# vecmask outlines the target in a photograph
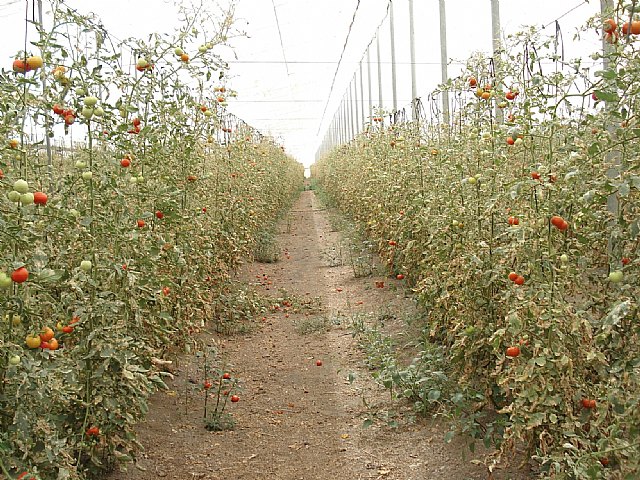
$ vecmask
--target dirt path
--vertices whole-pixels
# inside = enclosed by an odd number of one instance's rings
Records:
[[[241,401],[228,407],[237,422],[234,431],[212,433],[203,428],[201,394],[181,395],[189,379],[196,376],[197,360],[181,366],[169,392],[160,392],[151,400],[149,418],[140,428],[140,441],[145,448],[138,461],[138,468],[130,467],[129,472],[110,475],[109,480],[170,478],[175,479],[283,479],[338,480],[342,479],[465,480],[487,478],[485,470],[463,458],[464,444],[460,439],[446,445],[443,440],[447,427],[430,421],[403,423],[395,430],[379,423],[363,430],[362,423],[369,411],[363,404],[363,399],[380,409],[397,408],[386,404],[389,395],[376,387],[362,363],[362,358],[346,325],[336,323],[325,333],[300,334],[300,323],[313,319],[309,313],[288,314],[278,311],[268,316],[261,329],[250,335],[214,339],[221,353],[232,365],[232,373],[242,381]],[[325,311],[316,314],[332,320],[381,309],[409,309],[412,301],[405,299],[398,281],[372,277],[355,279],[349,266],[330,267],[323,252],[331,249],[340,240],[313,193],[305,190],[280,228],[278,243],[285,254],[277,264],[249,264],[244,275],[248,281],[258,282],[263,293],[277,296],[280,288],[299,299],[320,298]],[[375,280],[384,280],[388,285],[381,289],[372,288]],[[505,472],[495,478],[522,478]],[[356,381],[346,381],[351,372]],[[316,366],[316,360],[322,360],[322,366]]]

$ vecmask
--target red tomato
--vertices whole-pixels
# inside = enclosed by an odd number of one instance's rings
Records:
[[[134,126],[136,127],[141,125],[141,120],[137,117],[132,120],[133,127]]]
[[[126,168],[127,168],[131,165],[131,161],[127,158],[123,158],[120,162],[121,167]]]
[[[239,402],[240,399],[239,396],[235,395],[232,395],[231,398],[231,402],[235,403]]]
[[[320,366],[319,367],[323,365],[323,364],[322,360],[317,360],[316,362],[316,366]]]
[[[211,388],[212,386],[211,382],[207,381],[205,381],[203,385],[204,389],[207,390]]]
[[[39,205],[46,205],[47,201],[48,201],[48,197],[45,193],[41,192],[34,192],[34,204]]]
[[[100,432],[98,427],[97,426],[93,426],[89,428],[88,428],[86,432],[86,435],[90,437],[93,436],[99,436]]]
[[[62,330],[63,333],[72,333],[74,329],[72,326],[68,325],[63,327]]]
[[[518,278],[518,274],[514,272],[510,272],[508,276],[508,279],[513,282]]]
[[[514,281],[515,284],[518,285],[523,285],[525,282],[525,278],[523,276],[519,275]]]
[[[535,180],[539,180],[541,177],[540,173],[533,171],[535,172],[531,172],[531,178]]]
[[[511,216],[509,217],[508,218],[508,222],[510,226],[519,225],[519,220],[517,217]]]
[[[400,274],[402,273],[399,274],[395,277],[399,280],[403,280],[405,278],[404,274]]]
[[[509,137],[506,139],[506,143],[509,145],[514,145],[515,143],[515,139],[514,141],[513,137]]]
[[[519,346],[517,346],[507,347],[506,354],[509,358],[510,357],[514,358],[519,356],[521,352]]]
[[[137,225],[140,229],[141,228],[145,227],[146,224],[144,220],[140,219],[137,220]]]
[[[223,379],[227,380],[231,379],[231,374],[227,372],[225,372],[222,377]]]
[[[628,265],[631,261],[632,260],[628,257],[623,257],[621,260],[622,264],[624,265]]]
[[[592,399],[583,398],[581,401],[582,407],[586,409],[594,409],[596,406],[596,400]]]
[[[164,215],[162,211],[159,210],[155,212],[155,214],[156,218],[161,219],[163,219]]]
[[[20,267],[12,272],[11,277],[12,281],[16,283],[21,283],[25,282],[28,278],[29,274],[28,270],[24,267]]]
[[[64,111],[63,107],[58,104],[55,104],[52,108],[53,112],[58,115],[62,115]]]

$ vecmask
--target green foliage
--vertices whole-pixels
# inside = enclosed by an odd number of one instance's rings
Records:
[[[507,45],[507,57],[497,79],[489,61],[479,55],[470,59],[465,74],[447,85],[460,100],[451,125],[410,123],[373,127],[348,145],[339,147],[315,165],[314,175],[337,207],[361,223],[391,272],[405,272],[407,284],[413,287],[425,314],[426,352],[434,353],[427,345],[439,344],[447,371],[415,365],[410,371],[397,365],[384,338],[375,335],[364,342],[377,352],[370,360],[378,378],[397,392],[403,381],[408,398],[417,398],[425,405],[451,399],[450,409],[461,420],[457,427],[500,448],[496,460],[510,458],[517,445],[525,444],[541,478],[565,479],[634,478],[640,469],[639,358],[638,291],[639,185],[636,159],[640,153],[640,132],[634,112],[640,108],[636,94],[640,68],[633,37],[609,51],[610,71],[592,72],[578,61],[560,64],[553,39],[542,38],[532,29],[514,36]],[[503,109],[505,124],[495,121],[495,104],[476,95],[491,83],[491,96]],[[421,380],[438,386],[415,392],[412,386]],[[522,286],[508,279],[510,271],[524,277]],[[519,356],[506,356],[507,348],[518,346]],[[468,77],[476,77],[479,86],[470,89]],[[493,421],[480,419],[493,409]],[[519,92],[509,101],[507,91]],[[600,28],[601,18],[591,22]],[[458,388],[446,390],[453,381]]]
[[[225,86],[225,63],[209,48],[198,50],[203,41],[213,46],[231,35],[231,12],[219,11],[218,31],[206,32],[213,24],[207,12],[183,12],[187,22],[173,35],[153,35],[146,41],[131,39],[121,42],[109,36],[97,19],[85,17],[53,0],[51,29],[27,40],[29,52],[16,52],[16,56],[41,54],[45,68],[24,74],[4,71],[0,73],[0,283],[23,265],[30,271],[28,281],[0,287],[0,469],[6,476],[29,472],[43,479],[82,479],[133,459],[137,424],[146,412],[148,395],[164,385],[164,374],[151,360],[187,346],[204,326],[230,332],[248,328],[249,319],[265,310],[261,299],[229,281],[243,259],[250,258],[258,233],[274,223],[298,192],[303,178],[303,168],[284,154],[279,147],[227,113],[223,104],[234,94],[228,89],[223,102],[210,95]],[[87,142],[47,155],[40,140],[29,144],[27,132],[49,133],[54,124],[60,128],[65,119],[51,111],[57,104],[75,115],[74,123],[64,128],[77,139],[86,135]],[[11,201],[18,179],[27,180],[29,192],[43,191],[49,196],[46,205],[32,205],[26,197],[18,202]],[[44,327],[53,328],[59,349],[27,348],[25,337],[39,334]],[[155,67],[136,72],[121,55],[121,51],[142,54]],[[82,112],[86,95],[100,96],[97,104],[105,113]],[[173,53],[175,45],[197,51],[186,64]],[[99,49],[94,46],[96,36],[104,40]],[[15,149],[8,141],[18,139]],[[199,22],[210,25],[200,30]]]

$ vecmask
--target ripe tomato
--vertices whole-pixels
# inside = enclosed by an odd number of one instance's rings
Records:
[[[48,345],[49,350],[54,351],[58,349],[59,347],[59,343],[57,339],[56,338],[52,338],[48,343],[49,347]]]
[[[231,379],[231,374],[227,372],[225,372],[222,377],[223,379],[227,380]]]
[[[74,124],[75,120],[75,116],[71,114],[64,116],[65,124],[69,126]]]
[[[513,145],[515,144],[515,140],[511,136],[506,139],[506,143],[509,145]]]
[[[170,288],[168,286],[164,286],[162,290],[164,296],[168,296],[170,293]]]
[[[389,240],[388,244],[390,245],[388,246],[396,246],[397,244],[397,242],[393,240]]]
[[[34,192],[34,204],[39,205],[46,205],[47,201],[48,201],[48,197],[45,193],[41,192]]]
[[[320,366],[319,367],[323,365],[323,364],[322,360],[317,360],[316,362],[316,366]]]
[[[184,53],[180,56],[181,61],[185,63],[188,63],[190,58],[188,54]]]
[[[141,120],[137,117],[132,120],[132,125],[135,127],[137,127],[141,125]]]
[[[62,332],[65,333],[72,333],[74,329],[72,326],[68,325],[63,327],[62,328]]]
[[[586,409],[592,409],[596,407],[596,400],[592,399],[582,398],[581,403],[582,407]]]
[[[475,88],[477,85],[477,80],[476,78],[472,76],[473,77],[469,77],[468,81],[471,88]]]
[[[30,68],[28,64],[23,60],[17,59],[13,61],[12,68],[14,72],[23,73],[30,71]]]
[[[127,168],[131,165],[131,161],[127,158],[123,158],[120,162],[121,167],[126,168]]]
[[[517,93],[510,91],[509,91],[505,94],[505,98],[508,100],[512,100],[511,101],[515,99],[517,95]]]
[[[28,270],[24,267],[20,267],[12,272],[11,277],[12,281],[16,283],[21,283],[25,282],[28,278],[29,274]]]
[[[551,224],[557,228],[559,228],[563,225],[564,219],[560,216],[555,215],[551,217]]]
[[[636,35],[640,34],[640,21],[632,21],[631,24],[631,28],[629,29],[629,24],[630,23],[626,22],[622,25],[622,33],[626,36],[629,32],[630,29],[630,34]]]
[[[43,342],[47,342],[54,338],[54,331],[49,327],[44,327],[41,332],[40,334],[40,338]]]
[[[399,274],[395,277],[399,280],[403,280],[405,278],[404,274],[400,274],[402,273]]]
[[[617,28],[618,27],[616,21],[611,18],[607,18],[603,23],[603,28],[604,32],[609,33],[614,32]]]
[[[516,279],[514,281],[515,284],[521,286],[519,285],[523,285],[525,283],[525,279],[523,276],[519,275],[518,275]]]
[[[510,226],[514,226],[519,225],[519,220],[517,217],[511,216],[509,217],[508,218],[508,222]]]
[[[161,219],[163,219],[164,215],[162,211],[159,210],[155,212],[155,214],[156,218]]]
[[[514,358],[519,356],[521,352],[520,351],[520,347],[518,346],[512,346],[507,348],[506,353],[507,356],[510,357]]]
[[[235,395],[232,395],[231,398],[231,402],[235,403],[239,402],[240,399],[239,396]]]
[[[95,436],[99,436],[100,432],[98,427],[96,426],[92,426],[86,430],[86,435],[89,437]]]
[[[536,171],[532,172],[531,173],[531,178],[535,180],[539,180],[541,177],[540,173]]]
[[[203,388],[206,390],[210,389],[212,387],[212,383],[208,381],[205,381],[203,384]]]
[[[621,260],[622,264],[626,266],[627,265],[631,262],[631,259],[628,257],[623,257]]]
[[[137,225],[140,229],[141,228],[145,227],[146,224],[144,220],[140,219],[137,220]]]
[[[514,272],[510,272],[508,276],[508,279],[513,282],[518,278],[518,274]]]

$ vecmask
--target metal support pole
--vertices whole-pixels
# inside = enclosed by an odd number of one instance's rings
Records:
[[[412,117],[414,121],[418,121],[417,102],[417,92],[416,69],[415,31],[414,24],[414,4],[413,0],[409,0],[409,25],[410,47],[410,56],[411,78],[411,93]]]
[[[357,72],[354,72],[352,83],[354,88],[354,92],[352,100],[353,110],[355,110],[354,120],[355,128],[355,133],[354,138],[360,131],[360,115],[358,101],[357,75]]]
[[[350,124],[351,130],[350,140],[354,139],[356,135],[356,113],[354,110],[355,96],[352,91],[352,86],[354,86],[354,82],[353,78],[349,85],[349,106]]]
[[[364,131],[365,127],[365,123],[364,102],[364,92],[363,75],[362,58],[359,63],[360,88],[360,118],[362,130],[360,131]]]
[[[377,51],[378,78],[378,93],[379,99],[378,108],[381,110],[383,107],[382,79],[381,55],[379,28],[376,35]]]
[[[393,0],[390,0],[390,31],[391,53],[392,84],[393,104],[393,109],[392,113],[395,113],[397,110],[397,94],[396,71],[396,65],[395,42],[394,15]]]
[[[370,53],[370,44],[367,50],[367,59],[368,81],[368,90],[369,112],[369,121],[372,122],[373,112],[372,86],[371,68]]]
[[[502,61],[501,51],[502,47],[501,42],[499,0],[491,0],[492,28],[493,62],[494,60],[495,75],[497,79],[501,79]],[[496,101],[495,111],[495,115],[497,123],[502,124],[504,121],[504,116],[502,110],[498,107]]]
[[[443,84],[447,82],[448,78],[448,59],[447,46],[446,23],[446,17],[445,0],[439,0],[440,33],[441,55],[441,81]],[[442,100],[443,122],[448,125],[450,121],[449,100],[449,93],[447,89],[443,89],[442,94]]]
[[[45,140],[47,159],[47,168],[49,180],[49,185],[50,193],[53,193],[54,184],[53,177],[53,156],[51,146],[51,140],[49,135],[50,131],[49,128],[52,124],[50,117],[50,113],[46,110],[45,117]],[[44,30],[43,17],[43,9],[42,0],[38,0],[37,5],[38,8],[39,24],[40,29]],[[43,89],[43,93],[47,88],[45,75],[41,75]]]

